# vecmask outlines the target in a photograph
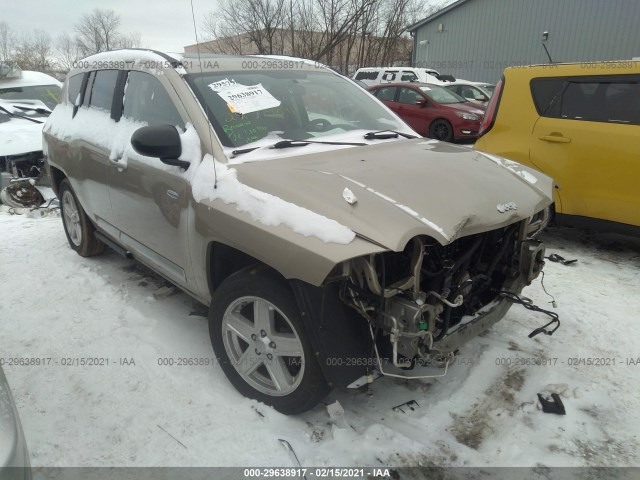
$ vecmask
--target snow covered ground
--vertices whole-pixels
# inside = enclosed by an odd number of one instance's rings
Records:
[[[530,331],[546,322],[545,317],[514,305],[504,320],[465,346],[446,377],[429,381],[410,381],[388,378],[379,379],[366,391],[334,391],[325,402],[339,401],[344,409],[344,422],[331,420],[323,404],[305,414],[289,418],[236,393],[217,366],[168,366],[166,359],[192,358],[213,359],[204,308],[140,265],[110,252],[97,258],[83,259],[69,248],[59,216],[36,218],[8,214],[0,211],[0,354],[18,406],[34,466],[294,466],[278,438],[290,442],[302,465],[449,466],[640,466],[640,321],[640,241],[611,235],[591,235],[573,229],[556,229],[546,234],[547,252],[579,260],[572,267],[547,262],[545,288],[557,298],[562,327],[552,336],[526,337]],[[560,393],[567,411],[566,417],[542,413],[535,394],[543,391]],[[538,280],[524,292],[543,308],[549,301]],[[80,358],[104,358],[109,365],[77,366]],[[40,365],[9,364],[12,358],[40,359]],[[395,411],[391,407],[413,400],[418,403],[413,410]]]

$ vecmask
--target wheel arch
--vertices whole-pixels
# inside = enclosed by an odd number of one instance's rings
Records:
[[[434,119],[428,124],[428,132],[430,132],[432,125],[439,121],[444,121],[448,123],[453,129],[453,125],[452,123],[448,118],[444,117],[438,117]]]
[[[208,244],[207,249],[206,261],[207,267],[207,279],[209,291],[211,295],[225,279],[237,272],[253,265],[258,265],[263,266],[272,270],[283,278],[279,272],[256,258],[221,242],[213,241]]]
[[[52,188],[57,197],[59,197],[59,191],[60,183],[66,178],[67,178],[65,174],[59,169],[53,166],[49,166],[50,177],[51,183]]]
[[[210,242],[207,251],[207,275],[209,287],[213,299],[213,292],[225,279],[241,271],[255,267],[264,271],[288,285],[299,309],[306,333],[311,343],[315,355],[325,378],[331,387],[344,388],[364,374],[367,366],[371,366],[371,342],[365,319],[341,302],[338,291],[338,285],[334,282],[326,282],[319,286],[312,285],[299,279],[287,279],[276,269],[253,257],[235,248],[220,242]]]

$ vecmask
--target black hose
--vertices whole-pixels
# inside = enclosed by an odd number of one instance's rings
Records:
[[[489,277],[491,277],[498,263],[502,258],[505,254],[508,247],[509,247],[512,235],[514,231],[518,228],[518,224],[514,224],[508,229],[507,234],[504,238],[504,242],[497,254],[492,261],[488,269],[485,274]]]

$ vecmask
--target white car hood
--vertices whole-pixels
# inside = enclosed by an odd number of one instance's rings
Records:
[[[0,123],[0,156],[9,156],[22,154],[42,150],[42,130],[44,123],[38,123],[18,118],[11,118],[8,122]]]

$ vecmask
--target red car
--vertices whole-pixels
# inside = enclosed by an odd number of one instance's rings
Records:
[[[441,86],[425,83],[397,83],[373,86],[367,89],[392,110],[417,132],[423,135],[440,140],[447,141],[477,138],[484,111],[481,106],[474,104],[457,94]]]

